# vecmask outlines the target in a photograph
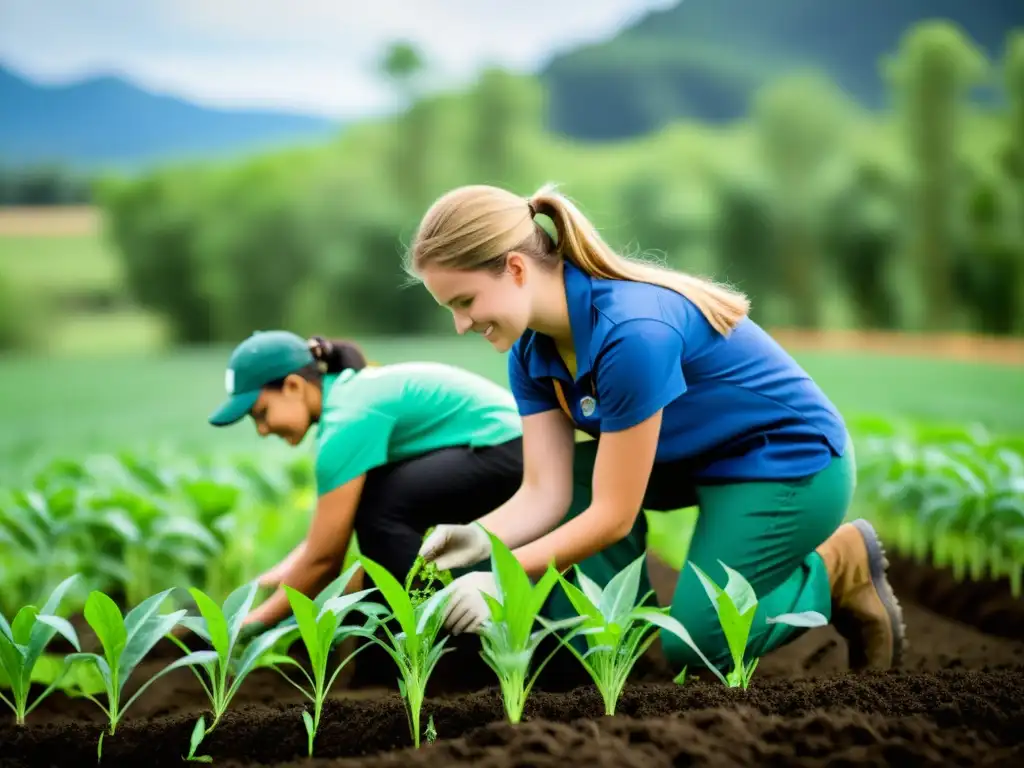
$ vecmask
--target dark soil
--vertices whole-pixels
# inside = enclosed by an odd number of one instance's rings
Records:
[[[1024,766],[1024,601],[1010,599],[1003,584],[954,584],[947,574],[895,558],[891,573],[904,608],[910,642],[905,668],[897,672],[853,674],[846,670],[845,644],[831,628],[816,629],[762,660],[749,691],[725,689],[717,680],[672,684],[655,651],[639,665],[612,718],[604,717],[599,693],[586,680],[553,673],[528,700],[525,721],[516,727],[506,723],[499,693],[473,647],[464,643],[440,665],[423,711],[423,725],[432,715],[438,740],[412,749],[404,707],[396,692],[369,686],[394,684],[393,664],[363,653],[326,706],[315,744],[316,759],[307,759],[301,695],[273,672],[261,671],[248,678],[225,718],[198,750],[223,766],[494,766],[563,766],[567,763],[611,767],[690,765],[723,766],[871,766],[875,765]],[[181,766],[196,717],[205,709],[205,696],[187,669],[159,680],[135,703],[115,735],[104,737],[103,765]],[[93,703],[55,694],[35,711],[24,728],[0,727],[0,766],[94,766],[102,714]],[[663,566],[652,562],[654,583],[672,577]],[[168,662],[157,659],[137,673],[141,680]]]

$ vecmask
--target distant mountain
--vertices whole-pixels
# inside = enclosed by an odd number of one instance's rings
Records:
[[[137,167],[160,161],[242,154],[302,142],[324,140],[339,130],[340,125],[327,119],[265,110],[234,110],[206,108],[175,97],[153,94],[116,77],[100,77],[60,86],[39,85],[0,65],[0,166],[20,166],[48,162],[83,168],[102,166]]]
[[[655,131],[671,120],[684,117],[716,123],[746,116],[757,88],[790,71],[811,67],[823,69],[848,95],[870,109],[886,106],[888,93],[879,68],[881,57],[895,53],[905,32],[917,22],[941,18],[957,24],[994,62],[1000,60],[1010,28],[1024,28],[1024,0],[849,0],[828,2],[813,0],[683,0],[676,6],[649,14],[608,41],[584,47],[554,58],[540,75],[550,91],[551,128],[577,138],[595,140],[619,139]]]

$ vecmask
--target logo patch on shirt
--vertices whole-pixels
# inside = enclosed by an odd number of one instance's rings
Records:
[[[580,399],[580,408],[583,416],[588,418],[592,416],[596,410],[597,404],[596,399],[588,395]]]

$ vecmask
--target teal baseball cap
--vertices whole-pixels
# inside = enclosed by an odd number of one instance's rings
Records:
[[[294,333],[283,331],[258,331],[236,347],[230,356],[225,374],[225,387],[228,397],[208,419],[213,426],[226,426],[236,423],[248,414],[258,399],[264,386],[299,370],[316,361],[307,341]]]

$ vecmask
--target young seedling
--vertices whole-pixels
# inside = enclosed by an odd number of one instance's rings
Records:
[[[244,680],[279,638],[291,631],[291,627],[277,627],[257,636],[239,653],[244,644],[242,622],[250,610],[258,591],[258,583],[252,582],[236,589],[226,598],[222,608],[201,590],[192,587],[188,590],[200,612],[200,616],[185,616],[179,622],[212,647],[215,657],[207,663],[192,665],[192,670],[209,698],[213,717],[208,729],[205,724],[205,718],[200,718],[192,737],[194,741],[189,759],[198,759],[191,756],[204,736],[215,728]],[[173,635],[168,637],[187,653],[189,649],[182,641]]]
[[[452,577],[449,571],[440,571],[434,562],[426,563],[422,557],[418,556],[415,560],[407,575],[404,586],[406,591],[415,607],[426,601],[434,592],[451,584]],[[413,584],[417,576],[421,578],[422,586],[414,588]]]
[[[540,642],[550,633],[570,628],[583,620],[583,615],[548,623],[541,629],[533,631],[536,620],[552,588],[558,583],[559,574],[552,564],[534,586],[517,558],[502,541],[488,531],[492,544],[491,565],[498,590],[497,597],[483,594],[491,613],[481,631],[482,657],[498,677],[507,718],[514,724],[521,721],[526,699],[542,670],[558,650],[559,645],[539,664],[528,679],[530,666]]]
[[[182,758],[187,761],[196,762],[213,763],[213,758],[208,755],[196,755],[195,752],[205,736],[208,732],[205,727],[205,717],[201,715],[194,726],[190,739],[190,747],[188,755]]]
[[[367,589],[345,595],[341,594],[359,567],[355,562],[313,600],[287,584],[283,587],[293,611],[295,623],[284,627],[285,634],[274,638],[275,643],[281,636],[286,641],[295,635],[300,636],[306,648],[312,671],[312,677],[298,661],[286,656],[275,657],[277,664],[296,665],[309,684],[309,689],[296,683],[274,664],[275,668],[313,703],[313,715],[304,710],[302,715],[308,738],[308,755],[312,756],[315,736],[318,730],[324,702],[339,673],[362,648],[358,648],[341,661],[328,679],[328,665],[335,645],[364,628],[341,624],[349,612],[356,609],[372,617],[378,612],[360,602],[374,589]]]
[[[758,663],[759,658],[753,658],[748,662],[744,660],[750,630],[757,610],[758,600],[752,587],[742,575],[718,560],[728,577],[725,589],[718,587],[703,570],[691,562],[690,565],[696,573],[715,609],[729,648],[734,668],[725,676],[711,664],[707,665],[726,686],[747,688]],[[820,612],[809,611],[798,613],[783,614],[766,618],[767,623],[782,624],[797,627],[813,627],[826,625],[828,621]]]
[[[97,747],[97,756],[101,758],[104,733],[113,736],[125,712],[152,683],[175,669],[214,662],[217,658],[216,651],[196,651],[176,660],[145,681],[128,701],[122,704],[124,686],[137,666],[159,640],[171,631],[186,613],[184,609],[168,614],[158,614],[159,607],[174,589],[168,589],[149,597],[123,616],[115,602],[103,592],[92,591],[85,602],[84,616],[100,643],[104,653],[72,653],[67,658],[69,663],[84,662],[94,665],[103,680],[107,702],[106,706],[88,691],[80,691],[81,695],[97,704],[109,719],[109,729],[101,734]]]
[[[65,593],[78,576],[74,575],[61,582],[53,591],[40,612],[35,606],[26,606],[20,609],[10,625],[4,616],[0,613],[0,667],[9,681],[13,702],[0,692],[0,700],[13,709],[16,725],[24,725],[26,716],[59,685],[68,665],[35,700],[32,705],[27,702],[35,668],[45,648],[58,631],[78,650],[79,644],[75,630],[66,620],[54,615]]]
[[[393,575],[382,566],[365,556],[360,556],[359,561],[389,605],[391,612],[388,616],[378,617],[373,626],[357,630],[357,634],[381,646],[395,662],[400,672],[399,691],[406,703],[411,735],[415,746],[420,747],[420,718],[427,682],[436,665],[445,652],[446,637],[437,642],[436,637],[443,623],[443,608],[450,594],[451,584],[435,592],[427,599],[415,606],[411,597]],[[397,620],[400,630],[396,635],[386,624],[392,618]],[[378,627],[385,633],[386,641],[378,638],[375,631]]]
[[[647,556],[642,555],[611,579],[603,590],[580,570],[578,566],[574,566],[579,588],[560,575],[560,581],[574,607],[584,619],[573,631],[558,638],[581,662],[600,691],[607,715],[614,715],[617,703],[632,668],[656,637],[656,628],[669,630],[685,642],[710,666],[688,632],[678,621],[667,615],[668,609],[644,605],[652,594],[653,590],[638,601],[640,574]],[[570,641],[577,635],[585,637],[589,648],[581,654]],[[553,627],[554,623],[539,617],[543,625]]]

